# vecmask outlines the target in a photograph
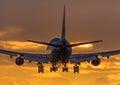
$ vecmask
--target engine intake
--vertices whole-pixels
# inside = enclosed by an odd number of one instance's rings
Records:
[[[24,59],[21,57],[17,57],[15,61],[16,64],[20,66],[24,64]]]
[[[101,63],[100,59],[96,59],[98,60],[94,60],[90,63],[95,66],[96,66],[100,65],[100,61]]]

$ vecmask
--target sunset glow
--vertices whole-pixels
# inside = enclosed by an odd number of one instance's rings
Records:
[[[4,49],[8,49],[17,50],[23,49],[21,50],[30,49],[37,49],[41,47],[41,48],[46,46],[39,44],[37,44],[29,42],[25,41],[27,42],[15,41],[1,41],[0,43],[1,47],[2,45]]]
[[[84,48],[93,48],[93,44],[85,44],[87,45],[81,45],[77,47]]]
[[[49,53],[49,50],[46,50],[47,46],[39,44],[29,42],[25,41],[29,39],[32,40],[37,40],[41,42],[50,42],[54,38],[60,38],[61,36],[62,22],[63,16],[63,12],[64,4],[66,7],[66,37],[68,41],[72,44],[78,43],[82,43],[96,40],[104,40],[100,43],[81,45],[73,48],[72,50],[73,54],[84,54],[97,52],[101,52],[115,50],[120,50],[120,38],[119,40],[120,34],[120,0],[0,0],[0,49],[13,51],[29,53],[38,54],[45,54]],[[29,63],[26,59],[23,66],[17,66],[15,63],[16,56],[11,59],[9,55],[0,54],[0,85],[120,85],[120,55],[110,56],[110,60],[105,57],[99,56],[101,60],[101,64],[97,67],[92,65],[91,62],[80,62],[80,74],[73,74],[73,68],[74,64],[68,63],[67,66],[69,68],[69,72],[62,72],[62,66],[64,65],[60,64],[57,72],[50,72],[51,63],[47,64],[42,64],[44,65],[45,73],[38,74],[38,69],[37,62],[33,62]]]
[[[12,81],[14,81],[12,85],[26,85],[28,83],[31,85],[39,85],[38,82],[45,82],[47,78],[47,81],[45,84],[42,85],[48,85],[48,83],[52,83],[53,80],[48,81],[48,80],[52,78],[58,79],[62,82],[58,84],[59,85],[64,84],[63,81],[64,82],[63,78],[67,79],[65,80],[69,80],[73,79],[75,83],[69,85],[77,85],[75,84],[79,82],[79,83],[84,85],[88,85],[81,81],[81,82],[78,80],[74,80],[74,76],[75,76],[80,79],[83,78],[85,77],[83,76],[89,76],[85,78],[87,78],[91,77],[100,79],[99,78],[100,76],[101,75],[95,76],[94,77],[92,76],[98,73],[102,75],[104,70],[104,72],[105,72],[102,78],[104,78],[108,80],[115,78],[114,71],[116,74],[120,72],[120,63],[116,61],[120,60],[119,55],[114,58],[108,59],[110,60],[103,59],[100,66],[96,67],[91,65],[91,64],[86,62],[81,64],[80,67],[81,70],[79,75],[75,75],[73,72],[73,65],[69,64],[68,63],[69,71],[68,73],[62,73],[61,68],[62,70],[62,66],[59,67],[59,71],[56,73],[50,73],[49,68],[50,70],[51,64],[45,65],[45,73],[43,74],[38,74],[37,71],[37,67],[36,63],[29,64],[26,60],[25,64],[21,67],[15,65],[14,60],[13,58],[12,61],[6,57],[3,56],[3,54],[0,58],[1,59],[2,59],[0,63],[4,65],[1,65],[0,68],[1,72],[1,76],[0,80],[2,81],[0,84],[2,84],[6,85]],[[0,48],[2,45],[4,49],[15,50],[26,50],[27,48],[28,52],[31,48],[35,52],[37,48],[38,49],[40,48],[42,51],[45,47],[44,45],[36,44],[28,42],[12,41],[1,41]],[[87,44],[89,45],[85,45],[82,47],[79,48],[90,48],[94,46],[91,44]],[[27,80],[25,82],[22,78],[23,77],[22,75],[26,76]],[[118,81],[120,76],[118,75],[116,79],[114,79],[114,81]],[[30,80],[34,80],[36,82],[33,82],[29,83],[29,79]],[[22,77],[17,79],[16,80],[16,76],[13,75],[17,75],[17,77],[18,77]],[[116,84],[110,81],[108,81],[112,83],[108,85]],[[20,82],[22,80],[23,82],[18,84],[17,82]],[[57,81],[53,83],[54,84],[58,83],[57,82]],[[9,65],[6,65],[6,63],[9,63]],[[93,79],[90,79],[90,81],[93,81]],[[68,84],[71,81],[67,81]],[[106,83],[103,83],[103,85],[106,85]],[[34,79],[38,78],[37,80]],[[39,79],[43,78],[42,79],[42,80]],[[4,81],[7,80],[7,82]],[[106,73],[108,72],[109,74]],[[32,77],[33,79],[31,79]],[[98,83],[97,85],[99,85]],[[111,62],[112,61],[114,62]],[[70,77],[67,77],[68,76]]]

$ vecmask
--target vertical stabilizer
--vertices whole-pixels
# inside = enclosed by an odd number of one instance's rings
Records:
[[[65,16],[66,12],[65,14],[66,10],[65,6],[64,6],[63,19],[62,30],[61,39],[64,40],[66,39],[66,27],[65,20]]]

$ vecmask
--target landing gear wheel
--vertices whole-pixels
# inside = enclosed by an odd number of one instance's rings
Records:
[[[68,72],[68,66],[67,68],[66,63],[62,69],[63,72]]]
[[[56,65],[57,64],[53,64],[51,68],[50,67],[50,72],[54,71],[55,73],[58,69]]]
[[[63,67],[62,71],[63,70],[64,73],[65,71],[68,72],[68,68],[67,67]]]
[[[77,63],[74,67],[74,73],[79,73],[79,66],[77,66]]]
[[[40,72],[44,73],[44,66],[42,64],[38,64],[38,73],[42,73]]]

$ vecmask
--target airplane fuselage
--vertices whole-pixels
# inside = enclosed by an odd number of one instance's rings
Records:
[[[53,63],[61,62],[64,63],[68,63],[69,60],[68,60],[72,53],[72,51],[71,47],[68,47],[68,45],[70,45],[68,41],[67,40],[53,39],[53,42],[50,43],[55,43],[61,45],[61,47],[56,48],[52,47],[50,48],[51,52],[50,62],[51,61]]]

